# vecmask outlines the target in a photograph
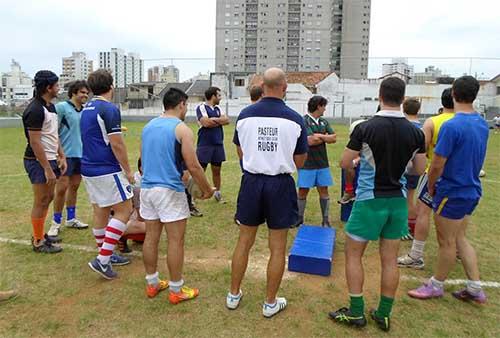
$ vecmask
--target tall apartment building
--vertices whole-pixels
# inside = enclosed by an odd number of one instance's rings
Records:
[[[367,78],[371,4],[370,0],[217,0],[216,29],[216,71],[221,72],[261,72],[270,66],[277,66],[289,71],[334,71],[342,77],[351,78]]]
[[[84,52],[72,52],[71,57],[62,57],[62,73],[60,77],[60,84],[63,85],[69,82],[77,80],[87,80],[88,76],[93,70],[93,61],[88,59]]]
[[[178,83],[179,81],[180,73],[178,68],[172,65],[163,68],[163,73],[160,77],[161,82],[172,83]]]
[[[144,62],[137,53],[130,53],[126,54],[123,49],[113,48],[109,51],[99,53],[99,67],[110,70],[115,80],[115,87],[119,88],[123,88],[132,83],[137,83],[142,81],[144,76]]]
[[[152,67],[148,69],[148,82],[158,82],[175,83],[179,82],[179,69],[172,65],[166,67],[161,65],[157,65]]]

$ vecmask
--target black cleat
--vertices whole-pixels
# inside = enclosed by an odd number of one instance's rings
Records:
[[[33,251],[39,253],[48,253],[50,254],[54,253],[58,253],[62,251],[62,248],[58,246],[54,246],[51,241],[43,240],[39,241],[38,245],[35,245],[35,241],[36,240],[32,239],[32,243]]]
[[[381,317],[377,316],[376,311],[377,310],[374,309],[370,310],[370,316],[376,323],[379,328],[384,331],[387,332],[390,330],[390,318],[388,317]]]
[[[349,326],[353,326],[359,328],[365,327],[367,323],[366,318],[364,315],[360,316],[353,316],[351,313],[350,309],[344,307],[334,312],[329,312],[329,317],[333,320],[339,323],[343,323]]]

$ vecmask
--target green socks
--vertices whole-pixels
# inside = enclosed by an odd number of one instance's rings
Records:
[[[350,310],[352,315],[358,317],[362,317],[364,314],[364,301],[363,296],[364,295],[361,294],[357,295],[350,295]]]
[[[390,317],[391,312],[394,301],[394,298],[390,298],[382,295],[381,296],[378,308],[376,312],[377,317],[383,318],[386,317]]]

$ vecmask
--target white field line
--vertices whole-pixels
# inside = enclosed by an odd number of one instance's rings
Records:
[[[97,252],[96,248],[94,247],[80,245],[66,244],[62,244],[61,247],[66,248],[84,252],[95,253]],[[11,239],[0,237],[0,243],[7,243],[18,244],[28,246],[32,245],[30,241],[26,240]],[[481,286],[489,288],[500,288],[500,282],[490,281],[481,281]],[[446,280],[444,284],[451,285],[465,285],[467,282],[467,280],[455,279],[457,280]],[[427,279],[416,277],[403,275],[400,280],[409,281],[418,281],[423,282]],[[263,268],[251,265],[253,264],[249,264],[249,271],[260,272],[265,275],[265,264]],[[186,259],[186,263],[209,263],[207,258],[198,259]],[[288,279],[292,278],[298,274],[285,271],[284,279]],[[142,253],[134,250],[131,254],[127,254],[136,257],[142,257]],[[228,266],[230,266],[230,261],[227,261]]]
[[[0,175],[0,177],[4,178],[5,176],[5,178],[14,177],[18,177],[27,176],[27,174],[25,173],[21,173],[23,174],[12,174]]]
[[[500,181],[493,180],[487,179],[483,179],[485,178],[481,179],[481,181],[484,181],[489,183],[493,183],[500,184]]]

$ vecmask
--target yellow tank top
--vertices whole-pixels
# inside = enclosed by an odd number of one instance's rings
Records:
[[[433,132],[432,139],[427,150],[428,164],[427,169],[429,169],[433,157],[434,151],[435,146],[436,146],[440,129],[444,122],[448,121],[449,120],[455,116],[455,113],[442,113],[442,114],[434,116],[430,118],[432,120],[434,128]]]

